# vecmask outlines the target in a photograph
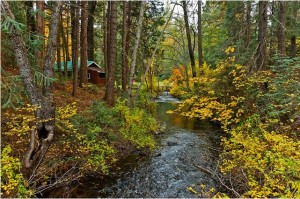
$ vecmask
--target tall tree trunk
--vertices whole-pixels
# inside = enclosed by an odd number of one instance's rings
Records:
[[[202,1],[200,1],[202,0],[198,1],[198,52],[199,66],[200,68],[203,64],[203,60],[202,43],[202,27],[201,22],[202,24],[202,18],[201,13],[202,15],[201,5]]]
[[[106,22],[106,32],[105,37],[106,35],[105,46],[105,68],[106,84],[106,88],[107,90],[107,86],[109,79],[109,75],[110,55],[110,33],[111,9],[111,1],[108,1],[107,4]],[[105,98],[106,100],[106,95]]]
[[[246,4],[247,4],[246,7],[246,22],[245,26],[246,24],[245,31],[245,45],[246,49],[248,49],[250,44],[251,36],[251,1],[247,1]]]
[[[127,24],[127,30],[126,39],[125,54],[127,55],[127,59],[125,59],[127,67],[125,67],[126,71],[125,72],[125,78],[127,82],[126,81],[126,86],[128,86],[129,78],[129,58],[130,52],[131,36],[131,32],[130,32],[132,24],[132,13],[131,15],[132,9],[132,2],[129,1],[128,4],[128,10]]]
[[[108,104],[111,106],[113,105],[115,101],[114,96],[115,74],[116,60],[117,51],[116,53],[117,41],[117,2],[115,1],[111,1],[110,3],[111,5],[109,25],[110,29],[109,38],[110,47],[109,50],[109,54],[108,73],[108,80],[106,90],[105,98]]]
[[[87,84],[88,80],[87,79],[87,11],[86,13],[87,7],[87,1],[82,1],[81,4],[81,30],[80,35],[81,37],[80,42],[81,40],[80,57],[81,62],[80,60],[81,79],[80,77],[81,82],[80,86],[84,85],[82,84]]]
[[[68,39],[67,41],[68,37],[67,35],[68,33],[68,26],[69,28],[68,21],[68,16],[66,21],[67,25],[66,28],[66,32],[64,32],[63,19],[62,14],[61,16],[60,30],[62,41],[63,46],[64,60],[64,75],[66,79],[68,76],[68,71],[67,64],[69,60],[69,52]],[[67,15],[69,14],[68,12]]]
[[[277,19],[274,18],[276,17],[272,17],[270,20],[270,33],[269,44],[270,48],[269,49],[269,54],[274,54],[277,49],[278,48],[273,45],[278,41],[276,41],[277,37],[276,25]],[[276,1],[272,1],[271,3],[270,1],[270,16],[275,16],[276,10],[276,6],[274,6],[278,3]]]
[[[28,31],[30,34],[31,39],[33,39],[33,35],[36,31],[35,22],[35,18],[33,14],[32,15],[33,7],[33,1],[25,1],[26,9],[27,26]]]
[[[256,56],[257,56],[256,61],[256,70],[265,70],[267,65],[268,58],[267,51],[267,13],[268,1],[259,1],[259,13],[258,32],[258,46]]]
[[[278,42],[278,50],[280,54],[284,55],[285,53],[285,29],[286,23],[285,25],[286,11],[286,2],[282,1],[278,1],[279,5],[278,22],[278,30],[277,34]]]
[[[54,135],[53,128],[55,123],[54,119],[55,113],[55,107],[53,101],[53,96],[52,85],[44,84],[43,87],[43,93],[40,92],[35,81],[33,77],[33,72],[28,58],[28,54],[26,48],[25,43],[20,32],[12,25],[9,36],[11,39],[14,50],[15,56],[20,73],[27,92],[29,95],[31,103],[40,107],[37,110],[36,116],[42,120],[46,120],[45,126],[47,133],[46,137],[42,141],[39,147],[44,154],[47,150],[52,140]],[[57,37],[59,19],[59,15],[61,4],[62,3],[58,1],[53,9],[52,15],[51,15],[49,32],[48,45],[46,54],[43,74],[44,78],[53,78],[53,66],[55,58],[55,48]],[[30,147],[24,158],[24,164],[26,168],[31,167],[33,163],[35,163],[36,158],[32,158],[32,154],[35,149],[35,137],[33,131],[30,141]],[[9,4],[5,1],[1,1],[1,11],[4,16],[15,20],[14,16],[10,9]],[[38,158],[42,158],[44,157],[39,155]]]
[[[61,49],[60,36],[60,30],[61,30],[59,27],[57,35],[57,62],[58,70],[59,80],[61,80],[61,54],[60,47]]]
[[[297,25],[296,27],[297,19],[297,14],[299,6],[299,2],[295,1],[296,2],[291,2],[293,5],[293,9],[292,26],[291,43],[291,56],[292,58],[296,57],[296,51],[297,53],[296,44],[296,37]]]
[[[192,72],[192,76],[195,77],[196,77],[195,62],[194,54],[193,51],[191,41],[190,29],[189,24],[188,18],[187,3],[186,1],[182,1],[184,13],[184,17],[186,33],[188,42],[189,55],[191,63]]]
[[[106,12],[106,2],[104,0],[103,5],[103,22],[102,20],[103,26],[102,24],[103,30],[103,41],[102,45],[103,49],[103,56],[105,72],[106,81],[108,77],[107,70],[108,65],[108,61],[107,54],[108,56],[107,50],[108,42],[107,44],[108,26],[108,19],[109,21],[108,16],[109,12],[108,10],[110,9],[107,9],[108,12]],[[107,3],[108,5],[109,7],[109,2]]]
[[[122,88],[123,92],[126,92],[127,81],[128,81],[126,76],[128,65],[128,58],[126,49],[127,35],[127,18],[129,17],[128,14],[128,3],[127,1],[123,1],[123,13],[122,30]]]
[[[44,42],[45,30],[45,21],[43,13],[44,13],[45,5],[44,1],[36,1],[36,4],[38,12],[36,17],[37,23],[37,31],[39,35],[40,33],[42,44],[41,46],[38,54],[37,57],[40,58],[40,65],[43,66],[44,54],[45,46]]]
[[[96,6],[96,1],[89,1],[88,4],[88,14],[87,31],[87,42],[88,46],[87,51],[88,60],[92,60],[93,61],[95,60],[94,55],[94,17]]]
[[[72,58],[73,76],[73,85],[72,96],[76,96],[77,95],[78,79],[78,59],[79,49],[78,51],[79,45],[79,13],[76,2],[72,2],[71,11],[71,20],[72,28],[71,26],[72,48]]]
[[[132,102],[132,89],[134,76],[136,64],[137,52],[140,40],[141,33],[142,29],[142,25],[144,14],[146,3],[146,1],[142,1],[141,4],[139,18],[137,26],[137,29],[135,43],[134,48],[132,54],[132,60],[130,69],[128,86],[127,99],[127,106],[130,107]]]

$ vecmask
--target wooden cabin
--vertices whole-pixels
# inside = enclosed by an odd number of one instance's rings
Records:
[[[105,69],[102,67],[101,67],[93,61],[88,61],[87,64],[87,76],[88,82],[101,86],[104,86],[106,81],[105,76]],[[73,68],[72,67],[72,61],[68,61],[67,63],[68,75],[70,76],[72,73]],[[61,62],[61,72],[64,73],[64,62]],[[58,72],[58,66],[56,62],[54,65],[54,71]],[[80,60],[78,63],[78,72],[80,69]]]
[[[105,69],[102,67],[100,67],[94,62],[90,64],[88,64],[88,69],[87,73],[88,77],[88,82],[90,82],[92,83],[100,86],[104,86],[106,82],[105,75]]]

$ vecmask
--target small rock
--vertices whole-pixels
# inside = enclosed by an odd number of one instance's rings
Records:
[[[158,157],[161,156],[161,153],[158,153],[154,155],[154,157]]]
[[[175,146],[179,144],[177,142],[169,141],[167,143],[168,146]]]

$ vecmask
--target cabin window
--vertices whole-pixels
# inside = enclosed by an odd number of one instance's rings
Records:
[[[105,73],[99,73],[99,78],[105,78]]]
[[[90,73],[87,73],[87,79],[90,79]]]

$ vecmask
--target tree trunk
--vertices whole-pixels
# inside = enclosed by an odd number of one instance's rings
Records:
[[[63,19],[62,14],[61,17],[60,30],[62,41],[63,46],[64,60],[64,75],[66,79],[68,76],[68,71],[67,64],[69,60],[69,53],[68,40],[67,42],[68,36],[67,37],[68,31],[68,19],[67,22],[66,33],[64,32]],[[67,14],[68,16],[68,13]]]
[[[102,24],[103,30],[103,41],[102,45],[103,49],[103,56],[105,72],[105,77],[107,81],[108,76],[107,71],[108,63],[108,59],[107,54],[108,56],[107,49],[108,45],[107,40],[108,32],[107,34],[108,30],[108,14],[110,13],[106,12],[106,3],[104,0],[103,5],[103,26]],[[108,5],[109,7],[109,3],[108,1]],[[109,12],[109,9],[108,10]]]
[[[33,36],[33,35],[36,31],[35,22],[35,18],[33,14],[32,15],[33,7],[33,1],[25,1],[26,9],[27,24],[27,28],[29,33],[32,40],[34,39]]]
[[[136,64],[137,52],[140,40],[141,33],[142,29],[142,25],[144,14],[146,3],[147,2],[143,1],[142,0],[141,5],[139,17],[137,28],[135,43],[132,55],[132,60],[130,70],[128,86],[127,101],[127,106],[129,107],[131,106],[132,96],[132,89],[134,76]]]
[[[202,24],[202,20],[201,13],[202,15],[201,6],[202,1],[200,1],[202,0],[198,1],[198,52],[199,66],[200,68],[203,64],[203,60],[202,43],[202,27],[201,22]]]
[[[87,84],[88,83],[87,76],[87,11],[86,13],[87,7],[87,1],[82,1],[81,4],[81,35],[80,35],[81,37],[80,42],[81,40],[80,57],[80,62],[81,78],[81,82],[80,86],[82,87],[83,84]]]
[[[94,17],[96,6],[96,1],[89,1],[88,4],[88,14],[87,31],[87,45],[88,43],[87,54],[88,60],[94,61],[95,60],[94,55]]]
[[[247,1],[246,4],[247,4],[246,11],[246,20],[245,35],[245,45],[246,49],[248,49],[250,44],[251,36],[251,1]]]
[[[127,55],[127,59],[125,59],[127,67],[125,67],[125,78],[127,82],[126,83],[126,87],[127,85],[128,87],[129,77],[129,58],[130,52],[131,36],[131,32],[130,32],[132,24],[132,13],[131,15],[132,7],[132,2],[129,1],[128,4],[128,11],[127,25],[126,43],[125,50],[125,54]],[[126,88],[127,91],[127,87]]]
[[[109,36],[109,41],[110,45],[108,50],[109,52],[108,74],[108,80],[106,90],[105,98],[108,104],[111,106],[113,105],[115,100],[114,97],[114,93],[115,75],[116,59],[117,51],[116,53],[117,41],[117,2],[115,1],[111,1],[110,3],[111,5],[109,25],[110,29]]]
[[[38,12],[36,17],[37,23],[37,31],[39,35],[40,33],[42,43],[41,47],[38,49],[40,49],[37,56],[41,61],[40,62],[40,66],[43,66],[44,54],[45,46],[44,42],[45,30],[45,22],[43,12],[44,14],[44,9],[45,5],[44,1],[36,1],[36,4]]]
[[[78,51],[79,45],[79,16],[78,18],[79,13],[76,2],[72,2],[71,11],[71,17],[72,31],[71,35],[72,39],[72,58],[73,76],[73,85],[72,96],[76,96],[77,95],[78,79],[78,59],[79,49]]]
[[[60,27],[57,35],[57,64],[58,68],[59,82],[61,79],[61,54],[60,47],[61,49],[60,40]]]
[[[265,70],[267,65],[268,58],[267,51],[267,13],[268,1],[259,1],[259,11],[258,38],[258,46],[256,56],[257,56],[256,61],[256,66],[255,70]]]
[[[195,77],[196,77],[195,62],[195,60],[192,48],[191,39],[189,24],[188,19],[187,3],[186,1],[182,1],[184,13],[184,17],[186,33],[188,42],[189,55],[191,63],[192,72],[192,76]]]
[[[106,35],[105,46],[105,68],[106,84],[105,86],[107,90],[107,86],[109,79],[109,74],[110,56],[110,33],[111,9],[111,1],[108,1],[107,4],[106,22],[106,32],[105,37]],[[106,96],[105,94],[105,98],[106,100]],[[105,11],[105,8],[104,9]]]
[[[128,3],[127,1],[123,1],[123,14],[122,31],[122,88],[123,92],[126,92],[127,81],[128,81],[126,76],[128,65],[128,58],[126,49],[127,35],[127,18],[129,17],[128,14]]]
[[[279,1],[279,6],[278,23],[278,30],[277,34],[278,42],[278,50],[280,54],[284,55],[285,53],[285,28],[286,8],[286,3],[283,1]]]
[[[292,27],[293,31],[292,29],[291,40],[291,58],[297,57],[296,56],[296,51],[297,53],[296,44],[296,39],[297,25],[296,27],[297,19],[297,15],[299,4],[300,3],[296,1],[291,3],[293,3],[293,12],[292,23]]]
[[[30,100],[32,104],[41,107],[37,109],[36,116],[41,120],[47,120],[44,123],[47,133],[45,138],[41,139],[42,141],[38,148],[45,154],[54,136],[53,129],[55,122],[54,118],[55,116],[55,107],[53,101],[53,96],[52,85],[44,84],[43,87],[43,92],[41,93],[36,84],[33,77],[33,72],[29,62],[28,55],[25,44],[20,32],[12,25],[9,36],[11,39],[15,54],[16,61],[27,92],[29,94]],[[56,44],[58,28],[60,7],[61,7],[61,3],[59,0],[53,10],[50,21],[49,35],[48,42],[48,46],[45,59],[45,64],[43,74],[44,78],[53,78],[53,66],[55,58]],[[37,158],[32,158],[33,151],[36,151],[34,143],[35,143],[35,136],[31,136],[30,141],[30,147],[24,158],[24,164],[26,168],[30,168]],[[4,15],[14,20],[15,18],[9,7],[9,4],[5,1],[1,1],[1,10]],[[38,158],[43,158],[43,156],[39,156]]]

